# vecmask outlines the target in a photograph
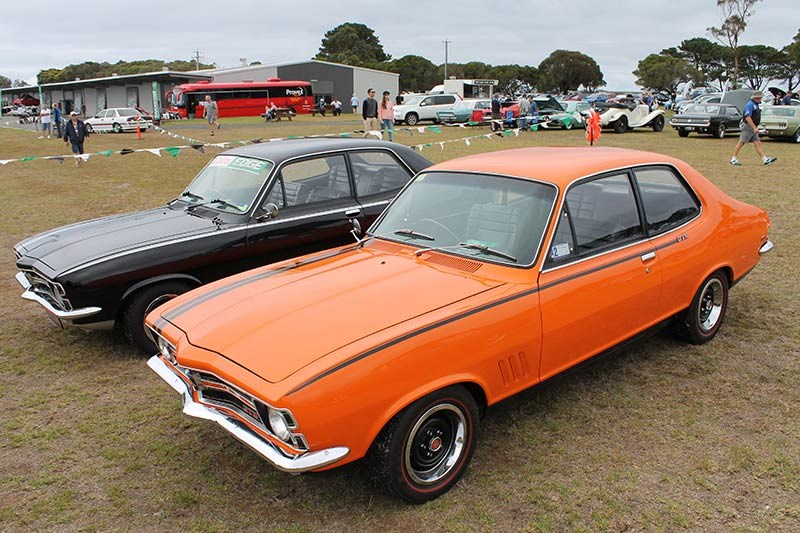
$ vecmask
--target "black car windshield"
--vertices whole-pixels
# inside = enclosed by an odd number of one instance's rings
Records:
[[[371,232],[378,237],[414,245],[422,249],[440,249],[445,252],[469,256],[478,259],[523,266],[532,264],[537,256],[557,192],[555,186],[529,180],[492,175],[445,172],[433,172],[419,174],[389,208]]]
[[[720,114],[720,106],[716,105],[690,105],[685,112],[687,114],[704,114],[715,115]]]
[[[269,174],[273,166],[271,162],[254,158],[230,155],[218,155],[203,169],[182,194],[179,199],[186,202],[190,205],[203,204],[215,209],[238,213],[243,213],[248,211],[252,205],[258,192]]]

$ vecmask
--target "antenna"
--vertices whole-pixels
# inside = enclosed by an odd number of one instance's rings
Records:
[[[199,70],[199,65],[201,57],[202,58],[201,54],[199,50],[195,50],[192,57],[194,60],[196,64],[196,70]]]

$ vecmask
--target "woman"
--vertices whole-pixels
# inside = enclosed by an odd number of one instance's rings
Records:
[[[390,95],[389,91],[384,91],[381,102],[379,106],[379,117],[381,121],[381,133],[384,129],[388,130],[389,141],[393,140],[392,136],[393,130],[393,103],[389,96]]]

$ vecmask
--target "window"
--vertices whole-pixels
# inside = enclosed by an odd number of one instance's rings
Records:
[[[139,104],[139,87],[126,87],[126,101],[128,107],[137,107]]]
[[[634,195],[627,173],[621,173],[578,184],[568,191],[566,198],[567,208],[570,216],[576,242],[574,248],[578,255],[589,253],[643,236],[641,224]],[[570,219],[562,219],[560,223],[569,223]]]
[[[352,152],[350,156],[357,195],[363,197],[399,189],[410,179],[411,173],[390,153],[382,151]]]
[[[455,103],[455,97],[451,95],[444,95],[440,96],[433,97],[434,101],[430,104],[439,105],[449,105]]]
[[[287,165],[282,169],[276,182],[268,197],[267,201],[275,204],[281,208],[288,208],[328,200],[351,197],[352,195],[347,168],[344,155],[332,156],[310,159]]]
[[[699,214],[699,204],[695,198],[678,178],[673,171],[666,167],[636,169],[635,174],[638,183],[649,234],[656,234],[664,232],[681,225]]]
[[[727,115],[732,116],[738,116],[740,115],[739,111],[736,108],[730,107],[728,108],[727,109]]]

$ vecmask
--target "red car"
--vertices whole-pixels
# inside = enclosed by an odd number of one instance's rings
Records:
[[[35,98],[32,96],[27,94],[23,94],[18,98],[12,101],[12,105],[33,106],[38,106],[40,103],[39,99]]]

